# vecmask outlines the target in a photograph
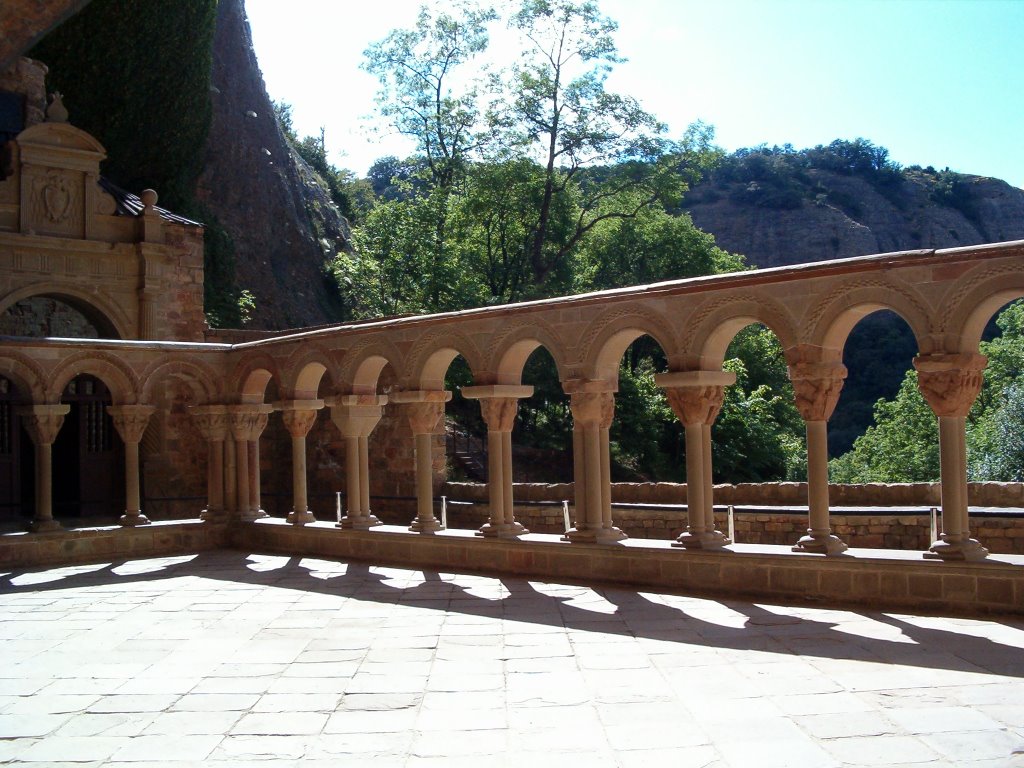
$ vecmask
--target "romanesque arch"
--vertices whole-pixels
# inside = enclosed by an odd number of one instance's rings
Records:
[[[604,313],[591,324],[581,341],[581,354],[585,356],[583,369],[585,378],[612,381],[617,381],[620,361],[627,348],[641,336],[650,336],[668,356],[676,346],[676,335],[666,319],[651,310],[636,310],[629,307]]]
[[[462,333],[449,331],[432,333],[416,343],[407,365],[407,381],[411,387],[427,391],[444,389],[444,379],[449,367],[458,355],[462,356],[475,376],[483,367],[481,353],[473,342]]]
[[[103,382],[110,391],[114,405],[128,404],[138,402],[139,385],[138,378],[128,365],[119,357],[99,351],[74,353],[61,362],[51,374],[47,397],[47,402],[59,402],[61,395],[71,380],[81,374],[91,375]]]
[[[497,384],[517,385],[521,383],[524,368],[530,356],[540,347],[544,347],[555,361],[560,380],[565,378],[563,366],[566,357],[565,346],[558,333],[542,320],[534,323],[516,323],[498,335],[492,342],[488,350],[488,372],[493,375]]]
[[[12,292],[0,299],[0,318],[3,318],[20,303],[33,299],[53,299],[66,305],[78,313],[100,333],[99,338],[128,339],[135,337],[132,320],[118,303],[100,289],[84,290],[73,285],[65,283],[44,282],[30,284]]]
[[[684,341],[681,351],[687,358],[694,359],[701,370],[719,370],[724,362],[727,349],[735,336],[744,328],[752,324],[762,324],[775,334],[784,349],[795,346],[798,336],[796,323],[786,308],[774,300],[763,296],[739,295],[711,301],[698,308],[689,322],[693,324]]]
[[[1010,266],[992,268],[980,267],[964,281],[948,291],[941,304],[943,311],[940,317],[937,330],[942,336],[945,351],[965,353],[977,353],[984,329],[988,323],[1004,305],[1024,296],[1024,275]]]

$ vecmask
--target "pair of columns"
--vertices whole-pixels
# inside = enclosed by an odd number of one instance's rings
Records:
[[[978,541],[970,537],[967,492],[966,418],[981,388],[987,359],[979,354],[940,354],[918,355],[914,361],[921,393],[938,419],[940,438],[940,465],[942,532],[925,557],[953,560],[981,560],[989,553]],[[805,423],[807,439],[809,527],[805,536],[794,546],[793,550],[837,555],[848,547],[830,531],[829,517],[827,423],[838,401],[848,370],[838,362],[811,362],[792,365],[789,370],[798,409]]]
[[[195,406],[189,410],[194,423],[208,444],[207,485],[207,505],[200,515],[203,520],[215,522],[231,518],[244,521],[260,519],[268,515],[261,508],[259,439],[267,425],[273,405],[261,403]],[[308,511],[305,507],[305,487],[304,474],[305,458],[303,433],[301,459],[303,468],[302,503],[296,505],[299,519],[308,521]],[[303,427],[304,418],[294,419]]]
[[[17,412],[34,445],[35,453],[35,493],[36,505],[34,517],[30,525],[31,531],[42,532],[61,530],[61,525],[53,518],[52,499],[52,446],[70,409],[69,404],[46,404],[19,407]],[[107,406],[107,410],[125,446],[126,507],[119,524],[126,526],[146,525],[150,522],[141,510],[139,445],[151,415],[155,410],[154,406],[136,405]]]
[[[713,508],[713,489],[711,428],[723,404],[725,387],[735,383],[736,374],[725,371],[684,371],[656,375],[656,384],[663,389],[673,411],[684,427],[686,453],[687,527],[673,545],[695,549],[720,549],[732,543],[725,534],[715,528]]]
[[[628,537],[613,524],[611,512],[610,444],[609,434],[614,414],[614,386],[599,380],[567,381],[563,387],[570,396],[570,408],[573,418],[573,440],[575,526],[565,533],[565,540],[575,543],[614,543]]]

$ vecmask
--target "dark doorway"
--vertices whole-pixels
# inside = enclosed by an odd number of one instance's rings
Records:
[[[123,444],[107,411],[112,402],[109,390],[99,379],[88,375],[81,375],[69,382],[62,396],[62,402],[70,405],[70,410],[53,446],[53,497],[55,517],[89,517],[119,515],[124,511],[125,496]]]
[[[34,502],[34,456],[32,440],[20,427],[20,419],[16,413],[16,406],[22,401],[14,383],[5,377],[0,377],[0,519],[7,522],[32,517]]]

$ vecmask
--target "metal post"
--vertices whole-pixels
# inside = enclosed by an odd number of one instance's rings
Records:
[[[441,522],[442,528],[447,529],[447,496],[441,496]]]
[[[572,527],[570,519],[569,508],[569,500],[563,500],[562,502],[564,523],[565,531],[568,532]]]
[[[734,505],[730,504],[728,507],[728,538],[734,543],[736,542],[735,523],[735,518]]]

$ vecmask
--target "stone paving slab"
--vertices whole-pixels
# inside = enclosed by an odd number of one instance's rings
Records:
[[[330,560],[225,552],[0,574],[0,763],[16,766],[104,765],[232,768],[244,766],[360,766],[418,768],[425,766],[694,766],[745,768],[749,766],[1024,766],[1024,621],[968,619],[770,605],[345,563]]]

